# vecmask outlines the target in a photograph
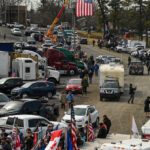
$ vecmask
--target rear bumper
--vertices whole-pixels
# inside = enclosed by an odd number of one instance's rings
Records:
[[[82,93],[82,88],[80,89],[73,89],[69,88],[71,89],[66,89],[66,93],[69,93],[67,92],[72,91],[72,93]]]

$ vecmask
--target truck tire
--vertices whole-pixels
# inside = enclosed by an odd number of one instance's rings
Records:
[[[53,94],[52,96],[52,92],[48,92],[47,95],[47,96],[49,99],[52,98]]]
[[[55,79],[51,78],[49,79],[48,80],[48,81],[54,83],[55,86],[57,83],[57,81]]]
[[[75,70],[71,69],[69,72],[69,73],[71,76],[75,75]]]

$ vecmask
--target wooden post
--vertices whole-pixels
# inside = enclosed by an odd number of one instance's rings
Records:
[[[133,117],[130,113],[130,140],[132,137],[132,123]]]
[[[90,115],[90,113],[88,113],[88,120],[87,133],[87,140],[88,142],[88,137],[89,127]]]
[[[68,149],[67,144],[67,128],[64,128],[65,138],[65,145],[64,150],[67,150]]]

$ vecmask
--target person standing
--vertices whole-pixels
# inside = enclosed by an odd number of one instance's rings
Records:
[[[4,41],[6,38],[6,33],[4,33]]]
[[[107,133],[108,135],[111,125],[111,120],[106,116],[108,115],[103,115],[103,123],[106,125],[107,129]]]
[[[129,90],[130,97],[128,101],[129,104],[131,100],[132,105],[134,102],[134,97],[136,89],[136,86],[134,89],[131,83],[130,85]]]
[[[144,103],[145,104],[144,109],[144,110],[146,117],[149,117],[149,110],[150,112],[149,107],[150,101],[150,97],[148,96]]]
[[[94,71],[95,69],[95,76],[98,76],[99,66],[96,62],[94,69],[95,67]]]
[[[69,108],[71,108],[71,103],[72,103],[74,99],[74,94],[73,96],[72,91],[69,91],[69,92],[66,97],[67,99],[67,103],[68,101]]]
[[[61,104],[61,108],[65,110],[66,98],[66,94],[64,90],[61,95],[61,99],[60,100]]]
[[[88,86],[88,81],[85,76],[82,80],[81,85],[82,83],[82,92],[86,94],[87,94],[87,88],[89,85]]]

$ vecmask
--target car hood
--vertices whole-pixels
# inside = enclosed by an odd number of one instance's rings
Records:
[[[21,87],[17,87],[12,90],[13,91],[20,91],[24,89],[26,89]]]
[[[69,84],[65,87],[70,88],[77,88],[82,85],[78,84],[74,85]]]
[[[0,111],[0,116],[6,116],[10,114],[13,115],[11,114],[15,114],[19,111],[13,110],[9,110],[9,111],[3,108],[1,108]]]
[[[66,115],[61,119],[66,120],[71,120],[71,115]],[[77,121],[82,119],[83,121],[84,116],[79,116],[75,115],[75,120]]]

